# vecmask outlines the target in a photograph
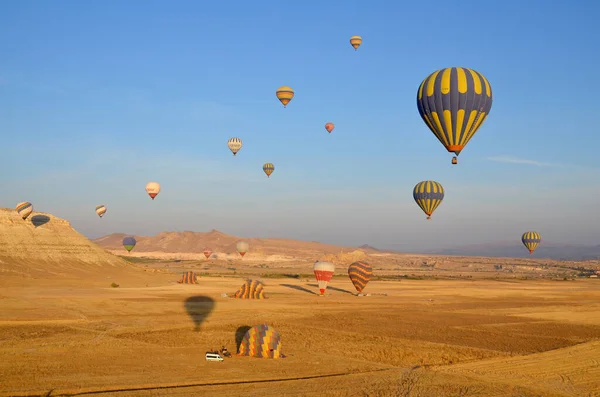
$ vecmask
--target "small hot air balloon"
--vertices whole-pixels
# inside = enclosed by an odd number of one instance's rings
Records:
[[[161,188],[159,183],[155,182],[149,182],[146,186],[146,191],[153,201],[160,192]]]
[[[99,205],[97,206],[96,206],[95,210],[97,214],[100,218],[102,218],[104,214],[105,214],[107,210],[105,206],[103,205]]]
[[[421,181],[413,188],[413,197],[415,201],[427,216],[428,221],[431,217],[431,216],[436,209],[441,203],[444,197],[444,189],[440,183],[433,181]]]
[[[24,220],[26,220],[33,211],[33,205],[29,202],[22,202],[17,204],[15,208],[17,212],[22,218]]]
[[[372,267],[367,263],[362,261],[358,261],[351,264],[348,269],[348,274],[352,283],[358,292],[360,294],[370,280],[372,275]]]
[[[212,255],[213,251],[209,248],[205,248],[203,252],[203,253],[207,259]]]
[[[324,295],[324,293],[335,271],[335,265],[330,262],[318,261],[314,263],[313,269],[316,280],[317,280],[320,292],[320,295]]]
[[[534,231],[527,231],[529,232],[525,232],[522,236],[522,242],[529,251],[531,255],[534,252],[541,241],[541,237],[539,233]]]
[[[355,50],[355,51],[359,48],[362,43],[362,37],[360,36],[352,36],[350,39],[350,43]]]
[[[240,138],[234,137],[229,139],[227,144],[229,149],[230,149],[234,156],[236,156],[237,152],[242,148],[242,141]]]
[[[290,101],[291,101],[295,94],[293,89],[291,87],[287,86],[283,86],[279,88],[278,88],[276,92],[276,95],[285,108]]]
[[[327,133],[331,133],[334,130],[335,126],[333,123],[329,122],[325,124],[325,129],[329,132]]]
[[[129,252],[134,248],[137,242],[136,241],[134,237],[125,237],[122,242],[125,249]]]
[[[242,257],[247,253],[249,248],[249,244],[247,242],[243,241],[239,241],[236,245],[236,249],[238,252]]]
[[[435,71],[423,80],[417,91],[417,105],[419,113],[426,124],[448,151],[456,153],[451,164],[457,164],[457,157],[477,131],[489,114],[492,104],[492,89],[487,79],[481,74],[471,69],[459,67],[452,67]]]
[[[268,177],[273,173],[275,168],[273,164],[271,163],[265,163],[263,166],[263,170]]]

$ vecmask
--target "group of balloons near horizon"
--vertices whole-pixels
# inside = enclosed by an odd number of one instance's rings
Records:
[[[417,108],[422,119],[429,129],[448,151],[455,154],[452,158],[452,164],[457,165],[459,155],[487,118],[492,107],[492,89],[487,79],[480,73],[472,69],[461,67],[450,67],[435,71],[427,76],[421,83],[417,91]],[[417,183],[413,190],[413,199],[430,220],[434,212],[444,199],[444,189],[439,182],[428,180]],[[333,263],[317,261],[314,265],[314,271],[322,295],[335,269]],[[361,280],[355,286],[360,293],[370,278],[372,270],[365,262],[357,262],[351,265],[351,280]],[[532,255],[541,241],[540,233],[533,231],[523,233],[521,240]],[[285,108],[295,96],[295,90],[288,86],[280,86],[275,93],[277,98]],[[23,202],[16,205],[16,210],[24,220],[33,212],[33,205],[28,202]],[[238,137],[231,137],[226,144],[235,157],[242,148],[242,140]],[[146,193],[154,200],[161,191],[161,185],[156,182],[149,182],[146,186]],[[125,237],[122,244],[129,253],[136,245],[135,237]],[[248,243],[241,241],[235,246],[242,258],[249,249]],[[362,45],[362,36],[352,36],[349,42],[356,51]],[[267,162],[263,166],[264,173],[270,178],[275,169],[274,163]],[[95,210],[100,219],[108,211],[105,205],[98,205]],[[335,130],[334,122],[326,122],[324,128],[330,134]],[[208,247],[204,252],[207,260],[213,252]]]

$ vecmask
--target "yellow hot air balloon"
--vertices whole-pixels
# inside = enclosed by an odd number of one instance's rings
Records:
[[[362,37],[360,36],[352,36],[350,39],[350,43],[355,50],[355,51],[359,48],[362,43]]]
[[[101,219],[106,212],[107,210],[108,209],[104,206],[106,205],[99,205],[97,206],[96,206],[95,210],[97,214]]]
[[[541,241],[541,237],[539,233],[534,231],[527,231],[529,232],[525,232],[522,236],[522,242],[529,251],[531,255],[532,254],[540,243]]]
[[[291,101],[295,94],[293,89],[291,87],[287,86],[282,86],[277,89],[276,94],[277,97],[284,106],[284,109],[290,101]]]
[[[239,138],[235,137],[228,139],[228,148],[230,149],[234,156],[236,156],[237,152],[242,148],[242,140]]]
[[[268,177],[272,174],[275,168],[273,164],[271,163],[265,163],[263,166],[263,170]]]
[[[452,160],[452,164],[457,164],[457,157],[477,131],[489,114],[492,104],[492,89],[487,79],[481,74],[471,69],[459,67],[453,67],[438,70],[426,77],[418,88],[417,97],[417,104],[418,110],[424,122],[449,152],[454,152],[456,156]]]

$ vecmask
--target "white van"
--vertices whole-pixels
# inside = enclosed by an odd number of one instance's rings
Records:
[[[224,361],[224,359],[220,354],[209,352],[207,352],[205,356],[206,360],[209,361]]]

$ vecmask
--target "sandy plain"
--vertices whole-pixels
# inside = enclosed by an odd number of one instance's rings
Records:
[[[290,276],[262,277],[243,274],[202,276],[198,285],[179,285],[177,273],[137,270],[148,265],[141,262],[130,269],[114,269],[96,277],[10,280],[4,283],[0,295],[0,396],[78,395],[165,396],[237,396],[242,395],[289,396],[600,396],[600,282],[589,278],[573,281],[525,280],[424,280],[372,281],[366,289],[372,296],[355,296],[352,284],[346,277],[334,277],[325,297],[320,297],[314,280]],[[270,324],[281,333],[285,359],[269,360],[235,356],[220,363],[204,361],[204,351],[224,345],[235,351],[237,329],[262,323]],[[263,280],[269,299],[250,301],[223,297],[222,293],[233,293],[248,276]],[[153,262],[152,266],[159,270],[162,264]]]

